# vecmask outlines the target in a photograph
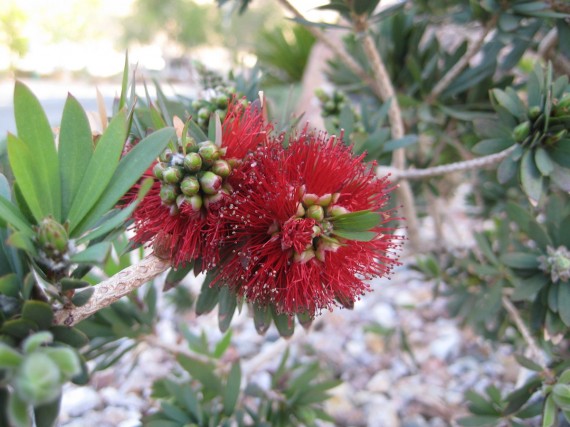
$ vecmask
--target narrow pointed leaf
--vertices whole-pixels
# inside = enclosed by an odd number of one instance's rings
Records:
[[[241,379],[241,370],[239,362],[235,362],[232,366],[227,381],[226,386],[223,393],[223,411],[226,416],[231,416],[235,408],[238,398],[240,389]]]
[[[107,129],[98,142],[95,150],[79,186],[69,212],[70,230],[70,234],[76,228],[106,189],[114,174],[117,168],[126,137],[127,130],[125,113],[121,112],[112,120]]]
[[[95,223],[103,215],[116,205],[119,200],[137,181],[164,149],[168,143],[175,135],[173,128],[165,128],[153,133],[139,142],[134,148],[122,158],[109,184],[95,206],[83,220],[77,228],[76,234],[80,234]]]
[[[30,169],[36,178],[34,182],[37,187],[33,189],[34,193],[41,205],[41,218],[52,214],[58,222],[61,218],[61,192],[59,178],[58,156],[55,146],[53,133],[45,113],[38,100],[28,87],[20,82],[16,82],[14,93],[14,112],[18,137],[25,145],[31,155],[22,166],[20,162],[17,168],[12,165],[13,157],[10,153],[10,143],[9,147],[9,157],[16,180],[20,181],[21,166]],[[22,186],[23,193],[27,192],[30,188]]]
[[[29,223],[18,209],[11,202],[4,198],[5,197],[0,196],[0,218],[18,230],[28,235],[32,235],[33,231]]]
[[[74,263],[82,263],[93,264],[102,263],[105,259],[111,247],[111,242],[101,242],[91,246],[80,252],[71,256],[71,261]]]
[[[532,204],[536,205],[542,193],[543,178],[536,166],[530,149],[523,156],[521,163],[520,174],[520,178],[523,189]]]
[[[87,169],[93,153],[93,143],[91,130],[87,116],[81,105],[73,96],[69,95],[65,104],[63,112],[59,138],[59,149],[58,149],[62,198],[62,218],[66,218]]]
[[[46,179],[48,179],[48,173],[44,170],[38,169],[34,158],[40,157],[34,153],[24,141],[13,135],[8,134],[7,143],[9,157],[11,166],[22,195],[35,220],[39,222],[44,218],[50,215],[55,215],[52,201],[51,200],[50,191],[46,187]],[[57,181],[57,185],[59,188],[59,177],[56,177]]]

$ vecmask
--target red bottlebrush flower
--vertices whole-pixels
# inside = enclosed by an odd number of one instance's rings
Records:
[[[155,177],[155,183],[133,214],[135,232],[133,240],[139,243],[153,245],[155,249],[160,248],[161,255],[169,258],[175,267],[198,258],[202,258],[204,268],[212,267],[218,262],[223,230],[218,216],[221,207],[231,199],[232,188],[229,181],[233,173],[240,169],[241,160],[250,152],[266,142],[271,127],[264,123],[261,109],[255,103],[246,108],[237,100],[228,106],[228,112],[222,124],[222,133],[221,146],[217,147],[212,141],[201,142],[193,146],[179,144],[178,153],[165,153],[162,157],[145,175]]]
[[[305,313],[312,315],[336,305],[350,306],[364,293],[371,290],[368,280],[374,277],[389,275],[397,260],[402,237],[394,235],[395,228],[388,223],[397,220],[394,210],[386,209],[393,187],[387,178],[376,178],[374,165],[363,163],[363,156],[353,157],[350,148],[335,138],[322,134],[308,133],[306,128],[300,135],[291,138],[288,148],[264,147],[249,156],[240,172],[233,177],[239,184],[231,204],[221,208],[220,213],[231,231],[227,238],[227,256],[217,279],[226,283],[249,300],[264,305],[272,305],[283,314]]]

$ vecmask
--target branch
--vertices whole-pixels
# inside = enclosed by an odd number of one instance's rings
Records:
[[[374,80],[371,76],[367,74],[365,70],[342,48],[342,44],[333,42],[335,41],[327,36],[325,32],[313,26],[306,25],[305,27],[322,43],[335,53],[346,66],[356,75],[370,87],[371,87],[377,96],[381,97],[380,93],[377,92],[377,88]],[[306,20],[302,13],[297,10],[288,0],[278,0],[286,9],[299,19]]]
[[[533,361],[537,363],[542,367],[544,371],[548,371],[546,359],[543,352],[539,348],[536,342],[528,330],[517,309],[508,298],[507,296],[502,296],[502,304],[509,314],[527,344],[532,355]]]
[[[169,261],[150,255],[142,260],[137,264],[128,267],[106,280],[93,287],[94,293],[86,304],[81,306],[64,307],[55,313],[54,323],[61,325],[72,326],[102,309],[110,305],[157,276],[170,267]]]
[[[392,181],[405,180],[419,180],[452,173],[477,169],[487,168],[499,163],[504,159],[509,156],[516,146],[515,145],[498,153],[474,159],[423,169],[414,169],[400,170],[390,167],[380,167],[380,172],[384,174],[389,173]]]
[[[557,28],[553,27],[541,41],[538,47],[538,55],[548,61],[551,61],[555,69],[562,74],[570,74],[570,61],[554,49],[559,40]]]
[[[369,32],[365,30],[363,38],[363,45],[364,51],[369,61],[375,76],[374,82],[375,92],[380,94],[380,98],[384,102],[391,100],[388,116],[390,121],[391,134],[393,139],[401,139],[405,134],[404,122],[399,104],[393,85],[383,61]],[[420,243],[419,228],[413,193],[408,182],[402,182],[398,187],[397,191],[403,206],[403,211],[407,224],[407,230],[410,242],[413,247],[417,247]],[[405,150],[402,148],[394,151],[392,161],[392,166],[399,170],[403,170],[406,166]],[[356,27],[366,28],[366,21],[356,22]]]
[[[487,24],[479,38],[470,46],[467,51],[458,61],[442,78],[435,86],[432,90],[426,101],[428,104],[432,104],[450,84],[468,65],[470,61],[479,51],[483,45],[487,36],[495,26],[497,21],[497,16],[494,16]]]

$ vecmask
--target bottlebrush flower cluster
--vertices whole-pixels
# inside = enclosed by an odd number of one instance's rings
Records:
[[[396,217],[394,210],[387,208],[392,185],[387,178],[377,178],[374,164],[364,163],[363,156],[353,157],[351,150],[336,137],[312,131],[307,127],[288,136],[271,136],[271,126],[264,123],[261,110],[253,105],[246,107],[235,101],[229,107],[217,145],[208,141],[199,143],[182,137],[177,152],[167,152],[148,174],[155,177],[155,183],[134,213],[135,242],[154,245],[155,253],[169,257],[174,267],[199,259],[204,269],[216,271],[215,286],[228,286],[248,301],[275,308],[276,312],[290,314],[303,313],[311,316],[337,305],[349,307],[363,294],[370,290],[369,278],[389,275],[397,260],[402,238],[394,234]]]

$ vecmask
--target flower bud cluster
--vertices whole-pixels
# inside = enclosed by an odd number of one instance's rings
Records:
[[[323,118],[331,118],[331,122],[335,130],[336,131],[340,130],[340,116],[342,111],[349,103],[347,96],[341,91],[336,90],[330,95],[326,93],[323,89],[317,89],[315,93],[321,104],[321,114]],[[353,114],[354,126],[354,131],[360,133],[364,133],[365,129],[360,114],[351,105],[350,108]]]
[[[334,227],[331,219],[350,212],[345,208],[335,204],[338,200],[340,193],[319,195],[306,193],[302,196],[302,201],[298,203],[296,218],[302,219],[303,218],[314,220],[315,224],[313,227],[312,241],[306,247],[302,253],[294,252],[294,262],[305,263],[316,257],[320,261],[324,261],[326,251],[331,251],[335,252],[341,245],[340,241],[333,236],[334,232]]]
[[[547,255],[540,256],[538,259],[540,263],[539,268],[551,276],[552,283],[563,282],[570,282],[570,252],[565,246],[561,246],[556,249],[549,246],[547,248]],[[569,287],[570,283],[568,283]]]
[[[209,126],[210,118],[213,114],[218,114],[222,122],[227,115],[229,103],[232,97],[240,97],[235,88],[231,86],[223,86],[219,85],[212,89],[207,90],[204,98],[195,100],[192,103],[192,108],[195,112],[195,120],[202,129],[207,132]],[[248,103],[245,100],[243,102]]]
[[[161,182],[160,197],[163,204],[169,206],[171,215],[176,215],[184,205],[188,206],[192,211],[197,212],[220,200],[224,193],[229,194],[230,189],[226,182],[232,170],[231,161],[224,160],[225,149],[219,147],[209,140],[196,144],[192,138],[183,146],[179,145],[177,154],[168,149],[161,156],[160,161],[153,168],[153,175]]]
[[[551,111],[545,111],[539,106],[530,107],[527,113],[527,120],[520,123],[513,129],[512,134],[513,139],[518,143],[524,146],[534,147],[540,144],[545,147],[551,147],[557,144],[561,140],[567,137],[568,130],[555,125],[563,116],[567,116],[570,112],[570,94],[566,93],[561,99],[553,99]],[[546,125],[547,121],[550,126]]]
[[[74,249],[74,244],[69,238],[66,227],[61,224],[51,217],[45,217],[35,229],[36,234],[34,240],[38,250],[40,262],[51,271],[56,273],[62,271],[70,265],[70,256]]]

